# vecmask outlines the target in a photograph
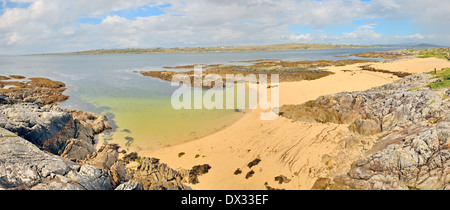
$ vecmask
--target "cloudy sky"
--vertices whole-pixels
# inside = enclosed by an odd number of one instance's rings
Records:
[[[128,48],[184,47],[203,46],[256,45],[286,43],[378,44],[419,43],[430,43],[450,46],[450,0],[444,0],[231,0],[18,0],[0,0],[0,54],[9,54],[63,52],[96,49]]]

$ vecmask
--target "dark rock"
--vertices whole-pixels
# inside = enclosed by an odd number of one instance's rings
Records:
[[[249,172],[248,172],[245,178],[248,179],[252,177],[255,173],[253,170]]]
[[[242,174],[242,170],[238,169],[234,172],[234,175],[237,175]]]
[[[248,164],[247,166],[250,168],[251,168],[257,165],[261,162],[261,159],[258,158]]]
[[[134,152],[131,153],[126,155],[121,159],[127,164],[130,164],[128,163],[133,162],[141,158],[138,155],[138,153]]]
[[[279,184],[288,183],[292,181],[285,176],[281,175],[276,177],[275,178],[275,182],[276,180]]]
[[[194,166],[191,170],[189,174],[189,183],[193,184],[197,184],[199,183],[198,176],[200,176],[204,174],[208,173],[211,168],[211,166],[207,164],[203,165]]]

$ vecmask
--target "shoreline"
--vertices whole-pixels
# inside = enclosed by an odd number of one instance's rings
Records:
[[[279,188],[288,189],[311,189],[318,176],[327,172],[322,159],[327,156],[338,151],[336,147],[341,136],[348,131],[348,125],[326,124],[295,122],[282,117],[274,121],[268,122],[258,122],[259,110],[253,110],[228,128],[211,135],[193,141],[172,146],[155,151],[139,151],[140,156],[156,157],[174,168],[188,168],[193,165],[204,164],[209,164],[212,168],[209,173],[199,178],[200,182],[192,188],[202,190],[222,190],[226,189],[237,190]],[[301,104],[310,100],[314,100],[319,96],[349,91],[361,91],[397,81],[398,77],[386,73],[363,71],[356,65],[329,68],[335,74],[318,80],[280,83],[280,106],[288,104]],[[433,58],[416,58],[396,61],[391,63],[370,63],[377,68],[387,69],[391,71],[404,71],[414,73],[431,71],[430,66],[434,66],[439,69],[450,66],[448,62]],[[280,184],[272,179],[279,176],[283,176],[293,180],[289,183]],[[255,159],[263,160],[258,166],[249,169],[246,165]],[[303,145],[295,155],[291,150],[292,145]],[[243,171],[244,175],[239,176],[232,174],[239,169]],[[244,179],[245,174],[254,171],[251,178]],[[350,154],[348,161],[356,158],[359,154]],[[184,157],[178,158],[178,153],[185,153]],[[281,160],[274,157],[283,157],[287,160]],[[303,158],[297,155],[303,151]],[[202,158],[195,158],[198,154]],[[304,140],[298,141],[301,136]],[[344,167],[340,170],[349,169]]]
[[[389,49],[400,48],[393,46],[374,46],[352,45],[341,45],[337,44],[333,45],[321,44],[276,44],[272,45],[250,46],[243,46],[203,47],[172,48],[141,48],[119,49],[106,49],[92,50],[73,52],[52,53],[30,54],[26,54],[22,56],[45,55],[109,55],[118,54],[122,55],[131,54],[174,54],[181,53],[179,54],[188,53],[218,53],[225,52],[223,53],[232,52],[250,52],[273,51],[281,51],[304,50],[310,50],[343,49],[382,48]],[[284,46],[292,46],[299,46],[299,47],[278,49],[275,47]],[[224,50],[208,51],[208,49],[224,49],[226,48],[229,50]],[[126,52],[129,51],[135,51],[137,50],[142,52]],[[269,47],[269,49],[264,49],[264,47]],[[157,52],[162,50],[166,52]],[[255,48],[263,48],[261,49],[253,49]],[[194,50],[192,51],[184,51],[186,50]],[[326,47],[320,47],[322,46],[328,46]],[[334,47],[328,47],[330,46],[336,46]]]

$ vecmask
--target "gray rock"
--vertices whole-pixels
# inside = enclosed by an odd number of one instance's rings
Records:
[[[95,152],[95,149],[93,144],[85,141],[84,140],[74,139],[70,139],[67,144],[61,156],[70,160],[74,161],[79,160],[83,160],[87,158]]]
[[[145,190],[189,190],[192,189],[184,184],[189,182],[192,170],[183,170],[177,171],[169,167],[165,164],[160,163],[159,159],[153,158],[146,158],[141,160],[139,165],[136,170],[132,169],[128,169],[128,173],[130,181],[138,182],[142,184],[142,188]],[[128,184],[118,189],[127,188],[131,188],[127,185],[133,184],[133,182],[128,182]]]
[[[119,147],[118,145],[110,144],[106,144],[101,147],[98,151],[94,153],[92,158],[85,162],[88,164],[90,164],[103,169],[107,171],[109,171],[114,164],[118,161],[119,153],[118,151]]]
[[[361,151],[364,157],[353,164],[351,169],[347,174],[336,176],[328,188],[333,189],[357,189],[390,190],[421,189],[425,190],[444,189],[450,181],[450,141],[450,100],[444,100],[443,93],[448,93],[450,89],[435,90],[424,87],[434,80],[432,75],[422,74],[406,77],[394,83],[364,91],[348,93],[342,93],[319,97],[315,100],[302,105],[292,106],[282,106],[281,111],[283,116],[296,120],[329,123],[350,124],[349,130],[354,132],[343,137],[342,142],[346,149],[358,149],[358,146],[363,139],[372,137],[373,145],[371,149]]]
[[[131,181],[124,183],[118,186],[115,190],[143,190],[143,186],[142,182],[138,181]]]
[[[72,189],[82,189],[82,186],[75,182],[69,180],[65,176],[72,171],[78,169],[76,164],[58,156],[43,152],[33,144],[21,138],[10,132],[0,128],[0,187],[6,189],[59,189],[63,190]]]
[[[57,135],[60,131],[64,129],[71,119],[70,114],[57,107],[48,106],[42,107],[36,104],[14,104],[10,105],[0,106],[0,126],[14,133],[16,133],[36,145],[43,146],[46,141]]]
[[[111,127],[108,125],[106,117],[100,115],[78,111],[68,110],[53,106],[43,106],[36,104],[13,104],[9,105],[0,106],[0,127],[4,128],[12,132],[17,134],[25,139],[38,146],[42,147],[56,155],[61,155],[71,160],[83,160],[94,151],[94,136]]]
[[[88,165],[84,165],[82,166],[81,166],[80,170],[76,172],[74,171],[69,172],[67,176],[66,177],[70,179],[72,181],[79,184],[80,185],[86,190],[110,190],[111,188],[111,181],[108,174],[104,171],[103,170],[93,166]]]

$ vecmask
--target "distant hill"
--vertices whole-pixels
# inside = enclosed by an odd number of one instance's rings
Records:
[[[415,43],[402,43],[404,44],[400,44],[384,45],[377,45],[377,46],[394,47],[404,48],[413,49],[420,49],[437,48],[444,48],[448,46],[434,45],[436,44],[422,43],[419,44]]]
[[[412,47],[418,49],[434,48],[443,48],[448,46],[443,46],[431,44],[423,43],[421,44],[419,44]]]
[[[111,54],[140,54],[163,53],[192,53],[215,52],[238,52],[261,51],[272,51],[295,50],[322,49],[333,49],[356,48],[375,48],[380,46],[347,45],[318,44],[277,44],[275,45],[249,46],[229,46],[207,47],[198,47],[176,48],[150,48],[144,49],[140,48],[118,49],[103,49],[84,51],[76,52],[58,53],[44,54],[47,55],[88,55]]]

